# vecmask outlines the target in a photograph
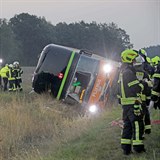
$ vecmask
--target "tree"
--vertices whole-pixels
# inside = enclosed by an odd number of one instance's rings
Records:
[[[17,42],[21,42],[20,48],[22,51],[22,56],[20,57],[22,65],[36,65],[38,58],[37,58],[40,53],[45,46],[50,43],[54,43],[74,48],[83,49],[89,50],[99,55],[116,60],[120,59],[120,54],[124,49],[128,48],[132,48],[134,46],[130,43],[130,39],[126,32],[113,23],[108,24],[104,23],[102,24],[98,24],[95,22],[90,23],[86,23],[83,21],[68,24],[64,22],[65,23],[59,23],[55,26],[50,23],[46,21],[44,17],[38,17],[34,15],[30,15],[27,13],[21,13],[23,14],[16,15],[9,20],[9,25],[15,36]]]
[[[132,48],[133,46],[134,45],[130,44],[130,40],[129,35],[127,35],[125,31],[120,28],[118,28],[116,24],[113,23],[109,24],[103,23],[105,24],[98,24],[95,22],[90,23],[86,23],[82,21],[78,23],[72,23],[68,25],[65,23],[60,23],[55,26],[56,31],[56,35],[58,44],[60,44],[64,45],[81,49],[87,49],[92,51],[102,56],[111,58],[116,60],[120,58],[120,53],[126,48]]]
[[[19,60],[21,56],[21,52],[20,47],[21,46],[20,42],[15,39],[15,35],[8,24],[7,20],[5,19],[0,19],[0,59],[1,57],[4,61],[4,63],[11,63],[15,60]]]
[[[156,56],[160,56],[160,45],[156,45],[158,46],[152,46],[144,48],[146,51],[149,57],[152,58]]]
[[[37,16],[26,14],[28,13],[23,13],[19,15],[16,15],[12,18],[11,18],[9,23],[12,29],[16,36],[16,39],[20,41],[21,41],[22,45],[23,57],[21,60],[21,62],[25,65],[35,65],[37,61],[37,57],[41,51],[44,46],[55,41],[54,30],[54,28],[52,24],[48,23],[45,19],[46,18],[38,18]]]

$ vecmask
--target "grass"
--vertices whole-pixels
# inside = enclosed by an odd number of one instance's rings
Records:
[[[113,127],[112,128],[109,122],[118,117],[119,117],[120,110],[119,108],[115,108],[111,110],[107,110],[100,118],[96,119],[95,126],[89,129],[87,133],[83,135],[79,138],[71,141],[52,153],[49,157],[43,159],[46,160],[87,160],[120,160],[128,159],[133,160],[156,160],[160,159],[160,137],[159,133],[160,129],[159,125],[153,125],[152,131],[152,135],[146,135],[145,145],[147,150],[147,153],[139,154],[135,154],[135,153],[129,156],[124,156],[120,148],[120,134],[121,130],[118,126]],[[157,114],[154,110],[153,115],[154,113],[157,117]]]
[[[156,160],[160,159],[160,125],[156,124],[153,125],[151,135],[146,135],[145,145],[148,153],[138,154],[133,154],[129,156],[123,156],[120,146],[121,128],[117,126],[111,126],[111,122],[116,119],[121,119],[121,108],[113,104],[106,109],[103,113],[92,116],[82,116],[77,113],[77,106],[69,106],[61,102],[56,101],[48,95],[28,94],[31,89],[31,77],[33,72],[33,68],[24,68],[23,82],[24,92],[12,94],[14,93],[1,92],[0,97],[0,160],[122,160],[126,159],[131,160]],[[160,114],[158,110],[157,111],[153,110],[151,114],[152,119],[160,119]]]

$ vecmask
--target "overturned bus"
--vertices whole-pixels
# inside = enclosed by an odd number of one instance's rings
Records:
[[[114,76],[112,69],[109,63],[104,58],[97,55],[93,54],[88,51],[76,49],[58,45],[50,44],[45,47],[41,53],[37,66],[34,73],[32,84],[34,91],[40,94],[42,93],[49,92],[58,100],[62,100],[80,104],[92,112],[96,111],[98,109],[103,108],[106,104],[108,98],[110,86],[112,85],[112,81]]]

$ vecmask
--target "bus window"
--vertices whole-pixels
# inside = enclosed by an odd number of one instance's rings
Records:
[[[46,55],[45,58],[42,63],[41,66],[38,71],[40,73],[41,71],[46,72],[53,73],[51,74],[57,75],[67,66],[71,53],[72,52],[67,50],[63,51],[63,49],[60,50],[56,49],[52,50],[54,49],[50,49]]]

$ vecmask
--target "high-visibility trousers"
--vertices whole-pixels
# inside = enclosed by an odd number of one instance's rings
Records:
[[[123,117],[124,127],[122,132],[121,141],[121,145],[122,149],[127,151],[131,150],[131,146],[133,145],[133,148],[135,151],[144,150],[143,137],[144,130],[144,126],[143,115],[137,116],[134,113],[134,109],[133,105],[125,105],[127,106],[122,106],[123,110]]]
[[[15,80],[9,80],[9,91],[16,91]]]

